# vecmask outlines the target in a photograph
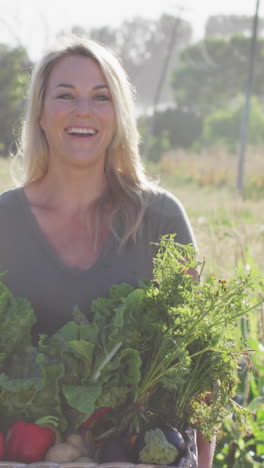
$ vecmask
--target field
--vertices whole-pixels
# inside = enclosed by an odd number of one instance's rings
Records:
[[[263,153],[251,151],[245,169],[245,197],[241,200],[236,191],[236,158],[221,152],[198,154],[178,152],[164,155],[159,164],[146,164],[148,171],[155,177],[160,178],[160,185],[168,189],[176,195],[183,204],[191,221],[200,251],[200,258],[205,260],[204,274],[213,273],[222,280],[232,277],[236,267],[241,266],[247,271],[252,268],[264,275],[264,149]],[[255,468],[264,465],[260,450],[264,450],[264,412],[263,408],[264,398],[264,309],[261,305],[252,315],[249,321],[241,323],[244,336],[249,337],[251,345],[259,350],[253,359],[253,373],[244,373],[238,396],[243,405],[258,411],[257,417],[253,417],[249,436],[244,437],[231,421],[227,421],[219,438],[214,468]],[[3,158],[0,162],[0,193],[13,186],[9,172],[9,161]],[[255,462],[249,456],[255,453]],[[259,444],[255,441],[260,439]]]
[[[264,150],[262,154],[251,154],[248,163],[245,168],[245,185],[246,199],[239,198],[235,186],[236,162],[235,157],[219,152],[212,154],[205,153],[200,155],[180,152],[170,153],[164,156],[158,166],[147,164],[151,175],[160,177],[160,184],[168,189],[178,197],[184,205],[192,224],[201,254],[206,260],[207,269],[216,273],[221,277],[228,275],[242,261],[247,267],[252,259],[262,272],[264,272],[264,212],[263,208],[264,192]]]

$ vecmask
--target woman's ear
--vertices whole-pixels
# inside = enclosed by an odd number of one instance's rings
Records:
[[[39,126],[41,133],[45,139],[46,140],[45,128],[44,127],[43,119],[41,118],[39,121]]]

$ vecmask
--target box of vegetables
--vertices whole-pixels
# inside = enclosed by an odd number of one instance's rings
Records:
[[[52,336],[41,335],[36,346],[32,345],[31,330],[36,318],[30,303],[25,299],[14,297],[4,284],[0,282],[0,460],[9,466],[11,462],[21,464],[45,462],[53,464],[77,463],[87,466],[106,463],[164,465],[197,468],[196,431],[201,431],[208,440],[214,437],[226,414],[232,412],[238,423],[243,421],[245,410],[234,400],[240,364],[246,361],[250,351],[240,337],[237,321],[239,317],[249,313],[263,298],[263,279],[250,272],[236,271],[231,280],[220,280],[210,274],[204,280],[195,281],[190,273],[192,269],[202,270],[202,262],[197,262],[197,253],[192,247],[178,244],[172,236],[163,236],[154,263],[153,281],[141,280],[136,288],[124,283],[111,286],[108,297],[95,299],[86,315],[74,309],[72,321],[67,323]]]

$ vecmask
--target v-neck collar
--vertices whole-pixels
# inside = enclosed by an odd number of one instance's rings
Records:
[[[32,237],[34,237],[35,242],[37,242],[42,250],[44,250],[46,254],[54,264],[57,268],[61,269],[64,273],[79,277],[83,276],[87,276],[93,273],[100,265],[104,263],[108,254],[115,246],[116,240],[113,234],[110,232],[104,244],[100,254],[96,262],[86,269],[80,269],[73,267],[68,266],[61,258],[56,251],[51,245],[39,225],[32,211],[28,200],[25,194],[23,186],[18,188],[14,189],[17,195],[20,204],[23,210],[32,233]]]

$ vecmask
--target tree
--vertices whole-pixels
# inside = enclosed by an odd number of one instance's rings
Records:
[[[168,49],[173,28],[176,20],[177,21],[176,30],[176,36],[174,46],[170,60],[160,99],[160,103],[165,103],[172,102],[171,90],[169,77],[177,62],[180,51],[190,43],[192,32],[190,24],[181,18],[176,19],[169,15],[162,15],[159,20],[150,22],[149,26],[148,37],[146,37],[144,54],[141,61],[135,66],[133,62],[123,61],[136,88],[138,105],[143,107],[152,106],[154,97],[160,77],[164,63],[164,58]],[[133,35],[134,26],[131,23],[128,33],[129,36]],[[143,24],[141,25],[143,34],[146,29]],[[121,57],[125,56],[125,50],[121,53]],[[138,43],[140,45],[141,41],[139,36]],[[133,55],[137,55],[135,49]]]
[[[243,104],[242,98],[240,99],[236,106],[229,109],[220,109],[208,115],[204,120],[202,133],[199,142],[199,146],[208,147],[218,145],[226,146],[229,151],[234,152],[239,142],[239,133]],[[264,113],[258,98],[252,98],[251,105],[251,112],[250,116],[248,140],[251,145],[264,145]]]
[[[140,17],[135,17],[125,21],[117,28],[106,26],[95,28],[85,31],[84,29],[77,26],[73,28],[73,32],[84,34],[112,48],[121,58],[125,68],[136,90],[137,104],[140,109],[152,105],[153,99],[164,61],[165,52],[168,46],[170,39],[170,35],[175,22],[175,17],[165,14],[157,20],[148,19]],[[190,43],[192,35],[192,29],[190,23],[183,19],[177,18],[177,31],[175,44],[168,71],[168,77],[176,65],[179,52]],[[161,102],[172,101],[169,77],[164,84]]]
[[[238,35],[250,36],[252,29],[252,17],[244,15],[213,15],[208,18],[205,27],[205,38],[211,37],[230,38],[231,36]],[[264,18],[259,18],[259,33],[261,34],[264,28]]]
[[[15,133],[23,111],[25,91],[28,80],[28,75],[30,64],[26,51],[23,47],[18,47],[12,48],[4,44],[0,44],[0,106],[1,110],[0,117],[0,137],[1,151],[2,155],[7,156],[10,149],[10,146],[16,138]]]
[[[187,148],[191,147],[195,140],[199,138],[202,128],[202,120],[199,116],[187,111],[176,108],[169,108],[165,110],[156,112],[155,115],[153,130],[153,134],[151,137],[149,152],[149,160],[159,160],[164,152],[176,148]],[[144,141],[144,135],[149,125],[149,116],[143,116],[138,120],[140,132]]]
[[[220,107],[224,107],[229,106],[236,97],[244,92],[247,78],[248,68],[248,61],[250,46],[250,39],[242,36],[234,36],[228,40],[213,38],[206,39],[186,48],[181,54],[179,64],[172,76],[172,86],[174,94],[174,98],[178,104],[201,114],[205,115]],[[264,52],[264,39],[259,39],[257,43],[256,60],[257,65],[256,70],[255,82],[253,92],[257,96],[262,97],[264,93],[264,82],[263,78],[264,68],[263,58]]]

